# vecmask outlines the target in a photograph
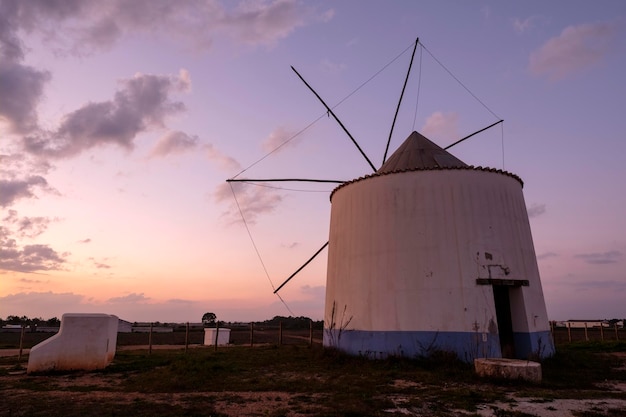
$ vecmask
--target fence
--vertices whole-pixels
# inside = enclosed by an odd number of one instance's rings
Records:
[[[248,346],[269,345],[310,345],[322,343],[323,330],[320,325],[310,322],[308,328],[296,328],[283,326],[282,321],[277,324],[254,323],[244,324],[220,324],[220,329],[230,329],[229,345]],[[166,345],[184,345],[186,350],[190,345],[203,345],[205,336],[203,328],[190,328],[188,324],[184,326],[177,326],[173,332],[166,333],[151,331],[149,327],[140,332],[136,331],[129,333],[118,333],[117,346],[131,346],[146,345],[151,353],[153,346]],[[217,350],[217,345],[213,346]]]
[[[617,324],[609,325],[597,325],[596,322],[578,322],[576,326],[572,326],[572,322],[566,322],[565,325],[557,326],[555,322],[550,322],[552,334],[555,344],[560,344],[576,342],[605,341],[615,341],[626,340],[626,330]]]

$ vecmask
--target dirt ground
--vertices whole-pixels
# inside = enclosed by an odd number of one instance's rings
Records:
[[[52,409],[58,409],[65,404],[79,404],[85,408],[96,409],[104,404],[117,410],[134,410],[142,404],[162,405],[170,410],[177,407],[186,411],[184,415],[246,416],[286,416],[293,417],[323,415],[343,415],[330,413],[332,406],[324,394],[308,394],[271,391],[251,392],[196,392],[151,394],[147,393],[117,391],[123,377],[118,374],[96,373],[78,373],[51,375],[27,376],[24,370],[4,366],[6,372],[0,373],[0,417],[34,416],[42,416],[41,404],[47,404]],[[415,406],[420,390],[419,384],[411,381],[396,380],[394,386],[402,387],[403,394],[387,397],[395,406],[384,411],[385,416],[440,416],[521,417],[575,417],[626,416],[626,399],[609,398],[614,397],[626,398],[626,383],[622,381],[603,381],[601,388],[607,394],[605,398],[587,398],[581,393],[581,399],[528,398],[511,395],[502,400],[491,403],[480,404],[474,413],[463,410],[433,410],[432,404],[426,401],[420,406]],[[19,352],[16,348],[0,350],[0,356],[17,356]],[[182,345],[156,345],[153,349],[184,349]],[[118,350],[147,349],[147,346],[119,346]],[[622,369],[626,370],[626,353],[613,353],[622,359]],[[102,415],[124,415],[117,412],[103,409]],[[488,388],[468,385],[467,390],[479,390]],[[415,396],[407,395],[407,389],[415,391]],[[45,386],[45,389],[32,389],[38,385]],[[1,398],[11,398],[10,405]],[[200,348],[200,345],[191,345],[189,349]],[[25,348],[21,354],[25,355],[29,352]],[[67,415],[81,415],[75,411]],[[145,415],[136,412],[130,411],[135,415]],[[37,409],[34,405],[36,402],[40,404]],[[15,404],[22,404],[17,409]]]

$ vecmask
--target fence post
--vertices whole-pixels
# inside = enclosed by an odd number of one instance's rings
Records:
[[[572,342],[571,333],[571,324],[569,321],[567,324],[568,338],[568,342],[570,343]]]
[[[603,322],[600,322],[600,327],[601,341],[604,342],[604,337],[603,326]]]
[[[186,322],[186,326],[185,343],[185,352],[186,354],[188,350],[189,340],[189,322]]]
[[[250,347],[253,347],[254,341],[254,322],[250,322]]]
[[[21,330],[19,347],[18,364],[21,362],[21,359],[23,351],[23,340],[25,331],[25,327],[22,323]]]
[[[280,346],[282,345],[283,331],[282,325],[282,321],[280,321],[279,324],[279,340],[278,345]]]
[[[216,321],[216,329],[215,336],[214,351],[217,351],[219,331],[219,321]]]
[[[587,322],[584,322],[585,338],[586,341],[589,341],[588,333],[588,329]]]
[[[150,325],[149,334],[149,354],[153,353],[152,352],[152,336],[153,328],[153,324],[151,321]]]
[[[618,326],[616,322],[614,325],[615,333],[616,341],[619,341],[618,330]]]
[[[310,323],[309,342],[309,346],[312,346],[313,342],[313,323],[312,319],[310,319]]]

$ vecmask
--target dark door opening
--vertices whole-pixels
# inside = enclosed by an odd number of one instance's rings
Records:
[[[515,352],[513,328],[509,291],[509,287],[505,286],[493,285],[493,289],[498,328],[500,345],[503,358],[515,358]]]

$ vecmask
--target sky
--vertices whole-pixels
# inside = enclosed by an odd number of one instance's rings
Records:
[[[292,65],[333,110],[376,167],[380,166],[416,38],[420,40],[391,140],[391,153],[416,129],[442,147],[502,119],[498,125],[450,149],[453,154],[470,165],[504,169],[521,177],[550,320],[626,318],[626,81],[626,3],[622,1],[332,1],[262,0],[240,1],[82,0],[0,1],[0,316],[58,317],[69,312],[110,313],[129,321],[196,322],[209,310],[225,321],[265,320],[276,315],[323,318],[326,266],[325,250],[274,296],[273,291],[327,241],[333,183],[226,183],[226,178],[306,178],[348,181],[373,171],[338,124],[293,70]]]

